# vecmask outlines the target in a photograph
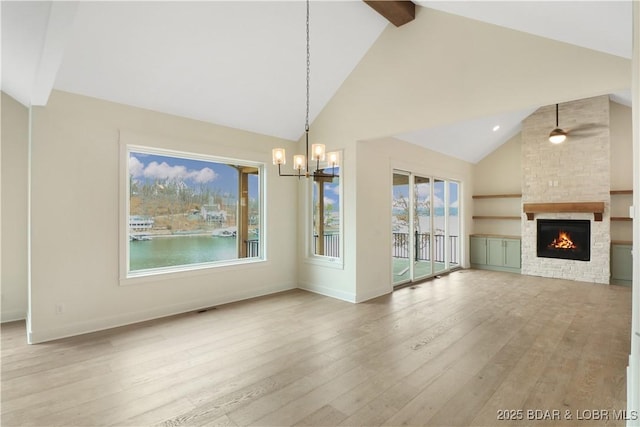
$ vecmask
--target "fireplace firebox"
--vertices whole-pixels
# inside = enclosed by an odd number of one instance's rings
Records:
[[[537,219],[537,256],[547,258],[555,258],[586,261],[590,261],[590,220],[548,219]]]

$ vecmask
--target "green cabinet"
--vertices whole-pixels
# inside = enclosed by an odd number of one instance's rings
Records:
[[[520,239],[495,236],[470,236],[470,261],[473,268],[520,273],[521,264],[521,243]]]
[[[521,266],[521,241],[518,239],[504,239],[504,252],[505,256],[504,261],[504,267],[512,268],[520,270]]]
[[[504,261],[505,259],[504,246],[505,242],[503,239],[495,238],[486,238],[487,254],[487,265],[498,267],[503,267],[505,263]]]
[[[610,266],[611,272],[611,284],[614,284],[627,286],[631,286],[632,282],[632,268],[633,264],[632,255],[632,244],[624,244],[612,243],[611,248]]]
[[[487,264],[487,243],[486,238],[475,237],[471,236],[470,239],[470,262],[472,265],[477,264]]]

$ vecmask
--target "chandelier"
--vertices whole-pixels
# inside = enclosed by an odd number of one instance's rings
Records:
[[[282,173],[281,167],[286,164],[285,148],[276,148],[272,150],[272,154],[273,164],[278,166],[278,170],[279,176],[291,176],[300,178],[304,176],[307,178],[312,177],[317,180],[321,178],[332,178],[340,176],[334,172],[338,165],[339,157],[337,152],[325,153],[325,144],[312,144],[311,149],[311,158],[309,147],[309,109],[310,104],[309,100],[310,96],[310,39],[309,0],[306,3],[306,107],[305,130],[306,155],[298,154],[293,156],[293,168],[296,173],[290,174]],[[320,166],[320,162],[324,162],[326,157],[329,166],[323,169]],[[309,159],[316,164],[313,172],[310,171],[309,164]],[[330,168],[332,173],[324,172]]]

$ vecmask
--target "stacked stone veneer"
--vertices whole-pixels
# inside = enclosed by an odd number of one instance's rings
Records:
[[[570,130],[584,124],[602,125],[588,135],[570,134],[564,143],[557,145],[551,144],[548,140],[549,133],[555,124],[555,105],[540,108],[523,122],[522,137],[522,203],[575,202],[605,202],[605,211],[602,222],[595,222],[593,214],[579,213],[552,213],[536,214],[534,220],[530,221],[522,214],[522,274],[608,284],[610,273],[610,151],[609,128],[609,99],[607,95],[559,104],[559,124],[561,128]],[[538,258],[536,254],[536,220],[541,218],[550,219],[591,219],[591,258],[589,262],[561,259]]]

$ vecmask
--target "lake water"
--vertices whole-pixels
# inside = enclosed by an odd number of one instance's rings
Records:
[[[150,240],[134,241],[129,242],[130,248],[130,271],[134,271],[161,267],[187,265],[191,264],[237,259],[236,237],[213,237],[209,235],[199,235],[197,236],[183,236],[155,237]]]

